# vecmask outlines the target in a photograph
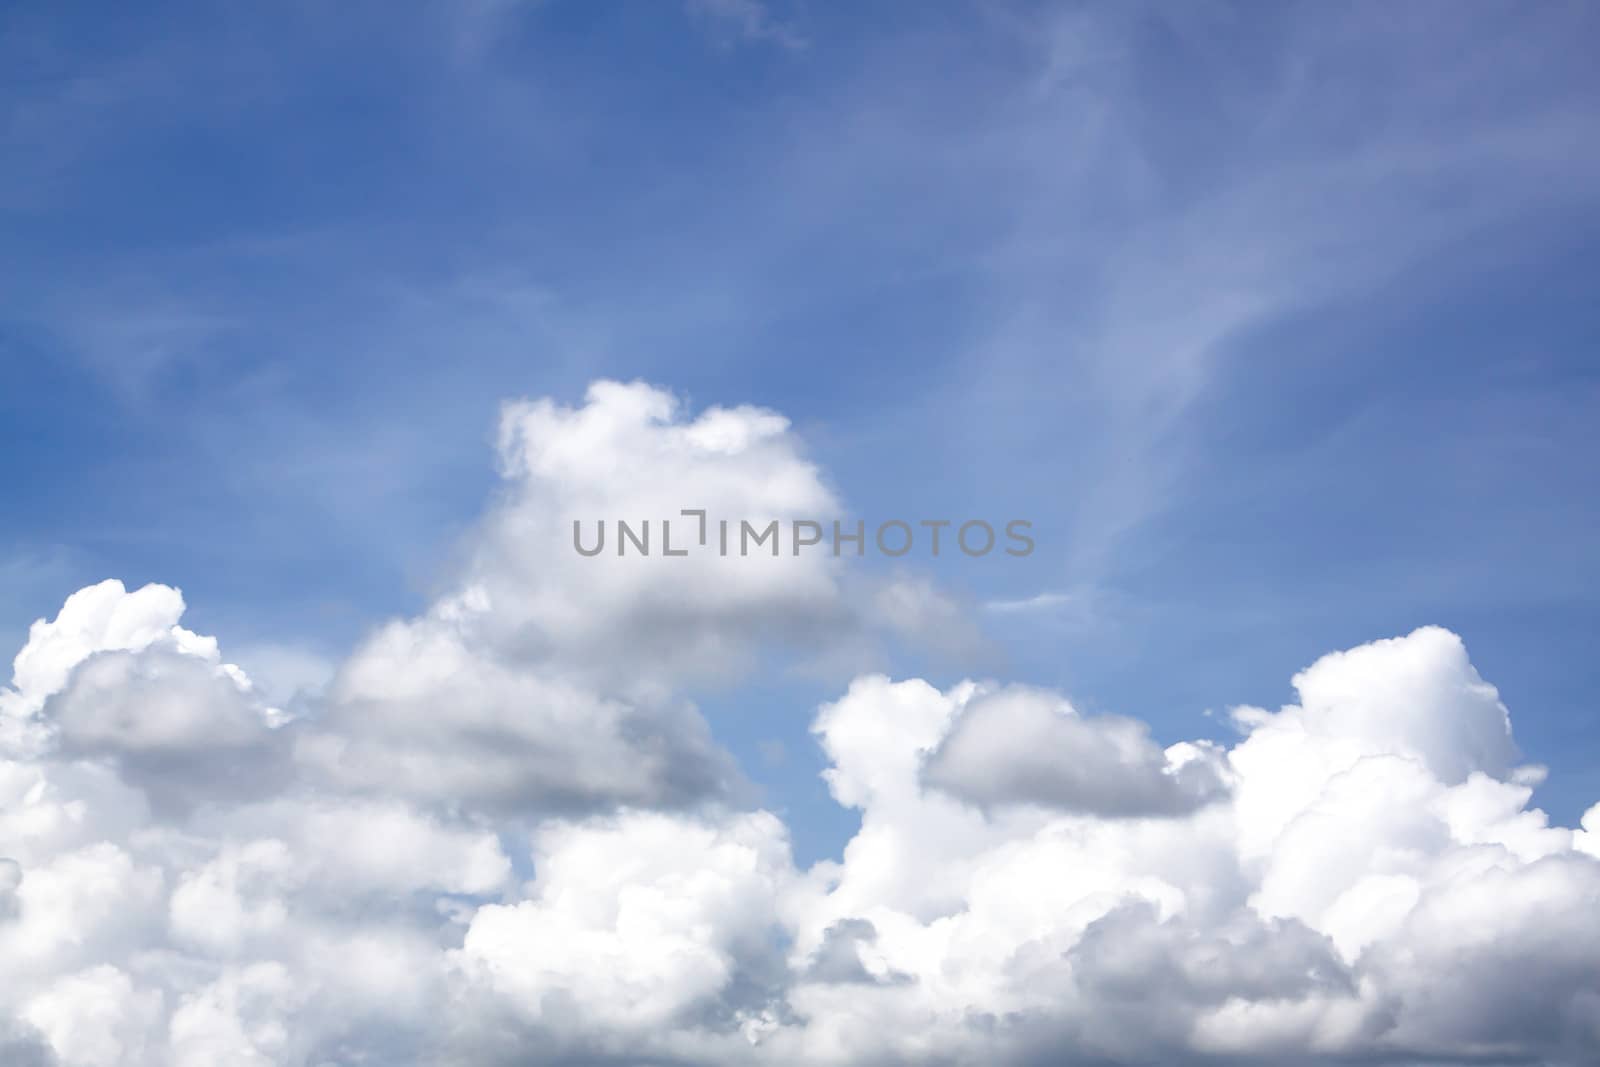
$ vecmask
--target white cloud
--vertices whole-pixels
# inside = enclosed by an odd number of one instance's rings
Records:
[[[734,767],[713,743],[698,713],[678,700],[608,698],[550,668],[518,664],[477,643],[463,624],[437,613],[423,619],[387,624],[345,666],[317,728],[300,734],[296,754],[307,771],[340,788],[383,794],[399,793],[440,805],[513,811],[531,808],[584,808],[615,803],[684,804],[723,793],[737,776]]]
[[[927,761],[924,777],[929,785],[981,805],[1030,804],[1107,816],[1167,814],[1192,809],[1221,796],[1227,790],[1217,753],[1213,746],[1184,744],[1165,752],[1151,741],[1147,727],[1139,721],[1114,716],[1082,717],[1068,703],[1049,693],[1014,687],[992,692],[976,692],[966,695],[956,722]]]
[[[521,1016],[559,1031],[581,1030],[644,1035],[666,1028],[702,1022],[744,975],[771,967],[777,900],[793,877],[785,830],[775,817],[760,811],[709,822],[655,813],[633,813],[592,823],[547,825],[537,835],[533,856],[539,875],[519,903],[487,906],[476,912],[455,961],[470,978],[509,1000]]]
[[[278,963],[264,962],[225,972],[219,979],[186,999],[173,1014],[170,1025],[171,1061],[175,1067],[206,1067],[224,1062],[247,1067],[267,1067],[283,1062],[282,1054],[291,1046],[284,1016],[296,997],[292,976]]]
[[[14,659],[12,686],[0,688],[0,751],[27,752],[44,743],[49,724],[35,721],[49,700],[66,688],[76,669],[93,656],[115,653],[163,653],[186,660],[168,659],[168,670],[183,671],[189,660],[209,666],[210,672],[232,684],[241,694],[250,694],[251,682],[239,667],[221,662],[215,639],[198,635],[177,625],[185,606],[178,590],[152,583],[130,594],[121,582],[112,579],[71,594],[54,620],[37,620],[30,629],[28,641]],[[80,723],[93,734],[115,728],[114,715],[95,707],[84,710]],[[181,700],[155,721],[132,723],[150,739],[149,730],[171,726],[186,713]],[[121,666],[100,668],[106,672],[138,670],[133,659],[121,659]],[[264,708],[261,715],[269,720],[275,717],[274,709]],[[97,740],[116,741],[108,735]]]
[[[739,806],[736,768],[682,692],[777,637],[832,640],[831,619],[870,634],[871,603],[826,559],[616,560],[601,569],[562,551],[568,510],[653,515],[679,503],[790,514],[835,503],[780,416],[747,408],[685,416],[668,395],[644,386],[600,385],[577,410],[537,402],[507,409],[504,493],[472,542],[458,581],[421,615],[380,625],[294,716],[278,711],[212,639],[183,629],[177,590],[104,583],[72,595],[54,620],[35,623],[0,703],[0,1059],[64,1065],[643,1063],[784,1064],[1147,1062],[1588,1062],[1600,1048],[1600,804],[1577,830],[1554,826],[1528,802],[1543,770],[1520,765],[1507,712],[1456,636],[1437,627],[1327,655],[1295,677],[1296,703],[1279,710],[1236,709],[1237,742],[1157,744],[1141,722],[1080,714],[1059,694],[1014,685],[860,676],[813,720],[833,798],[860,813],[860,827],[839,858],[798,869],[781,818]],[[960,610],[934,588],[906,585],[889,602]]]
[[[584,406],[570,409],[546,400],[508,404],[501,415],[499,450],[505,493],[482,525],[461,587],[468,617],[482,639],[511,656],[552,660],[566,671],[587,671],[591,680],[613,678],[619,657],[626,657],[629,676],[654,680],[725,675],[749,661],[753,639],[801,635],[814,638],[848,627],[852,618],[841,589],[841,564],[823,551],[772,556],[698,551],[684,557],[664,556],[662,522],[670,521],[676,549],[698,541],[699,519],[679,515],[684,509],[704,509],[709,523],[834,518],[843,510],[781,415],[754,407],[710,408],[691,418],[674,395],[642,383],[597,382],[589,387]],[[618,558],[618,519],[653,527],[652,554]],[[573,522],[583,523],[586,542],[601,519],[611,531],[601,557],[582,558],[573,547]],[[706,532],[708,545],[717,545],[720,533],[714,524]]]
[[[838,867],[812,873],[819,890],[795,921],[796,957],[820,958],[840,923],[870,922],[871,944],[858,950],[863,968],[894,979],[867,986],[800,979],[786,998],[806,1023],[796,1048],[825,1049],[837,1063],[948,1058],[951,1062],[1058,1061],[1065,1046],[1090,1059],[1169,1062],[1190,1057],[1364,1057],[1391,1062],[1515,1052],[1550,1062],[1577,1062],[1595,1048],[1590,1008],[1600,987],[1600,938],[1584,901],[1600,888],[1600,865],[1533,809],[1497,695],[1472,669],[1455,635],[1433,628],[1326,657],[1296,678],[1302,702],[1278,712],[1242,711],[1246,737],[1227,754],[1231,798],[1158,818],[1121,818],[994,804],[985,820],[918,782],[962,726],[988,734],[972,743],[970,778],[1007,799],[1033,778],[1071,712],[1042,693],[1010,693],[1008,713],[970,717],[984,697],[970,685],[941,693],[922,683],[866,679],[817,720],[836,797],[863,809],[863,826]],[[1081,745],[1077,753],[1090,767],[1064,768],[1053,787],[1070,790],[1103,762],[1141,778],[1124,749]]]
[[[145,1038],[161,1015],[162,1000],[158,990],[137,988],[125,972],[104,964],[56,980],[28,1001],[21,1014],[42,1033],[63,1060],[92,1067],[113,1067],[142,1059],[146,1055]]]

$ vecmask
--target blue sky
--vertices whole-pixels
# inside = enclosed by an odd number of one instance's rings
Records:
[[[932,662],[911,651],[898,667],[946,684],[976,669],[1063,688],[1085,707],[1143,717],[1165,741],[1221,729],[1203,711],[1289,700],[1285,679],[1323,652],[1437,623],[1457,631],[1514,712],[1522,748],[1556,772],[1538,799],[1558,818],[1575,819],[1600,772],[1597,518],[1600,158],[1590,4],[1027,5],[617,4],[483,0],[455,5],[7,5],[0,23],[0,459],[8,494],[0,522],[0,629],[11,648],[71,590],[108,576],[182,586],[194,627],[240,646],[300,646],[333,660],[383,617],[417,611],[494,487],[490,437],[503,398],[550,395],[574,403],[592,378],[645,378],[702,404],[757,402],[788,414],[848,505],[871,516],[1026,516],[1041,548],[1025,565],[918,564],[967,600],[1003,662]],[[822,791],[805,724],[837,680],[791,679],[703,696],[715,726],[793,817],[802,852],[824,854],[842,838],[834,811],[803,812]],[[736,710],[754,698],[781,710],[757,726]],[[784,742],[781,765],[754,755],[769,740]]]

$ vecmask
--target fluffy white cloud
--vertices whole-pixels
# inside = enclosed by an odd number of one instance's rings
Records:
[[[146,1058],[146,1039],[162,1013],[162,997],[158,990],[136,987],[127,974],[115,967],[103,964],[56,979],[28,1001],[20,1014],[38,1029],[63,1061],[97,1067],[112,1067]]]
[[[842,509],[782,415],[756,407],[711,408],[691,418],[672,394],[641,383],[598,382],[590,387],[583,407],[568,408],[546,400],[508,404],[502,414],[498,449],[506,491],[480,528],[463,581],[483,606],[474,623],[485,642],[521,660],[543,658],[599,681],[631,688],[666,678],[724,676],[747,663],[755,638],[821,637],[851,625],[852,611],[841,589],[840,563],[825,551],[739,554],[739,521],[762,527],[773,520],[832,520]],[[649,522],[651,554],[619,558],[618,519],[637,532]],[[579,522],[588,549],[601,519],[606,525],[605,548],[598,557],[583,557],[574,548],[573,523]],[[734,540],[727,555],[719,551],[721,521],[732,524]],[[666,522],[675,551],[695,547],[686,557],[663,555]],[[685,509],[706,511],[704,551],[699,517],[681,515]],[[619,658],[627,663],[624,679],[617,679]]]
[[[419,617],[391,622],[375,632],[336,674],[316,728],[300,732],[295,745],[302,765],[336,788],[406,795],[437,806],[517,813],[590,810],[612,806],[679,807],[731,795],[742,779],[678,689],[682,682],[735,676],[769,642],[785,643],[809,656],[858,655],[871,628],[901,630],[868,583],[845,583],[841,561],[824,552],[742,555],[718,550],[721,522],[757,524],[800,518],[823,521],[839,513],[838,503],[782,416],[759,408],[713,408],[692,416],[670,393],[641,383],[597,382],[575,409],[544,400],[508,404],[502,414],[498,447],[504,489],[471,537],[455,584]],[[617,557],[617,520],[651,530],[651,553]],[[602,521],[608,530],[605,552],[586,558],[574,546],[574,522],[586,530],[586,547]],[[665,556],[666,522],[679,551],[698,543],[701,519],[680,514],[686,509],[705,511],[706,550]]]
[[[775,903],[793,877],[785,831],[777,819],[764,812],[730,815],[714,821],[638,812],[596,822],[546,825],[533,843],[537,877],[520,903],[483,906],[473,917],[455,961],[468,977],[507,999],[525,1018],[562,1030],[589,1028],[611,1033],[648,1034],[737,1009],[726,998],[774,967]]]
[[[927,763],[924,777],[930,785],[982,805],[1028,804],[1111,816],[1174,813],[1198,807],[1226,792],[1219,753],[1212,745],[1180,744],[1165,752],[1150,740],[1148,728],[1139,721],[1112,716],[1084,718],[1058,696],[1015,686],[995,693],[967,693],[955,722]]]
[[[389,623],[359,649],[340,674],[318,724],[297,737],[297,756],[308,772],[338,787],[381,795],[400,793],[440,806],[507,812],[589,808],[614,804],[681,805],[725,792],[737,778],[737,770],[711,739],[700,715],[679,699],[644,696],[634,700],[607,696],[543,663],[527,664],[499,655],[473,638],[472,628],[450,604],[421,619]]]
[[[37,620],[30,629],[29,640],[14,659],[12,686],[0,688],[0,753],[33,754],[49,743],[53,726],[107,751],[182,747],[186,731],[191,745],[238,744],[258,725],[282,722],[282,712],[253,701],[252,683],[238,666],[222,662],[216,641],[178,626],[185,605],[178,590],[153,584],[131,593],[114,578],[71,594],[54,620]],[[232,714],[205,710],[219,696],[234,708]],[[39,721],[53,698],[59,703],[52,721]],[[142,687],[144,699],[126,696],[128,688]],[[69,691],[79,685],[90,692],[75,700]],[[160,706],[143,708],[152,695]],[[127,698],[141,706],[128,707]]]
[[[322,686],[300,686],[293,716],[276,708],[213,640],[183,629],[177,590],[106,582],[72,595],[53,620],[35,623],[0,704],[0,1063],[70,1067],[227,1065],[810,1064],[1145,1062],[1594,1062],[1600,1046],[1600,804],[1569,830],[1528,806],[1541,769],[1520,766],[1506,711],[1454,635],[1434,627],[1327,656],[1296,676],[1297,703],[1278,710],[1238,709],[1236,742],[1157,745],[1138,721],[1081,715],[1059,694],[1017,686],[860,677],[813,719],[832,796],[861,817],[840,858],[797,869],[779,816],[738,805],[738,772],[682,691],[753,656],[766,638],[857,639],[886,604],[882,590],[863,599],[827,557],[584,560],[571,550],[569,517],[658,517],[685,505],[785,517],[835,505],[781,417],[749,408],[686,415],[664,392],[602,383],[578,409],[537,402],[508,407],[501,441],[506,490],[473,539],[459,580],[421,615],[380,625]],[[906,585],[888,597],[888,614],[959,610],[933,588]]]
[[[863,826],[838,867],[812,873],[820,891],[795,926],[795,955],[821,960],[843,923],[866,922],[853,948],[872,985],[801,979],[787,996],[812,1042],[786,1046],[838,1061],[1059,1062],[1068,1050],[1090,1061],[1352,1057],[1404,1062],[1514,1055],[1574,1064],[1595,1053],[1593,1008],[1600,983],[1600,932],[1593,917],[1600,870],[1580,839],[1526,807],[1537,770],[1518,768],[1505,711],[1452,634],[1433,628],[1325,657],[1295,679],[1302,701],[1275,713],[1245,708],[1236,715],[1245,735],[1215,771],[1230,795],[1165,817],[1116,819],[1119,775],[1129,790],[1166,768],[1119,723],[1111,728],[1121,745],[1076,736],[1088,724],[1042,693],[1000,691],[1002,712],[975,716],[985,697],[969,685],[942,694],[919,682],[862,681],[817,721],[839,800],[863,808]],[[986,816],[956,805],[928,768],[951,756],[963,729],[983,731],[960,756],[959,782],[983,783]],[[1068,792],[1077,803],[1044,807],[1042,769],[1054,751],[1121,770],[1100,781],[1086,768],[1063,769],[1049,790]],[[1085,782],[1109,789],[1096,811]]]

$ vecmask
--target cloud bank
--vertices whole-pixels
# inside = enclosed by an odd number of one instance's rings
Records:
[[[651,386],[598,383],[577,408],[544,401],[508,405],[499,436],[503,487],[439,597],[417,616],[383,623],[350,655],[320,697],[285,710],[212,638],[186,630],[177,589],[106,582],[71,594],[53,618],[34,623],[0,705],[0,1061],[73,1067],[384,1064],[884,1064],[1593,1062],[1600,1044],[1600,804],[1574,829],[1553,826],[1529,801],[1542,772],[1521,762],[1507,712],[1454,633],[1432,627],[1325,656],[1294,677],[1295,704],[1234,710],[1235,741],[1158,745],[1139,721],[1080,713],[1062,694],[981,680],[947,687],[864,672],[813,715],[832,798],[861,817],[839,859],[798,867],[783,816],[748,804],[738,769],[687,695],[754,665],[773,641],[819,656],[868,639],[886,624],[882,592],[822,557],[583,560],[570,551],[568,514],[657,514],[692,505],[780,517],[839,506],[784,418],[752,407],[695,412]]]

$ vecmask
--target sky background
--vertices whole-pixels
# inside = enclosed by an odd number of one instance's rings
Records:
[[[1083,708],[1140,716],[1162,741],[1227,733],[1206,711],[1289,701],[1288,677],[1324,652],[1438,623],[1457,632],[1514,713],[1522,749],[1555,772],[1535,800],[1570,824],[1600,779],[1600,539],[1600,360],[1600,138],[1594,4],[929,5],[629,3],[55,5],[22,1],[0,12],[0,634],[11,649],[72,590],[107,577],[181,586],[195,630],[228,635],[230,656],[255,673],[316,674],[383,619],[423,608],[495,487],[491,436],[502,400],[546,395],[575,404],[593,378],[647,379],[702,406],[753,402],[785,413],[852,512],[871,518],[1030,518],[1040,547],[1030,559],[907,563],[961,597],[990,646],[968,657],[908,649],[887,667],[944,685],[975,672],[1062,688]],[[716,731],[789,818],[802,860],[837,850],[852,818],[827,802],[806,725],[841,681],[789,670],[699,697]]]

